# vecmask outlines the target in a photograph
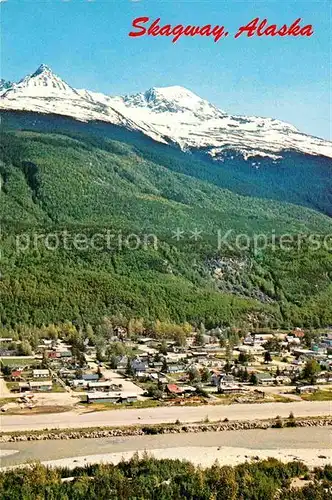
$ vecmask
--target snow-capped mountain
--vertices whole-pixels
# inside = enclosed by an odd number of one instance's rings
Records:
[[[13,83],[4,79],[0,79],[0,95],[8,89],[13,85]]]
[[[176,144],[184,150],[202,150],[215,159],[222,161],[226,150],[236,150],[246,158],[257,155],[275,158],[282,156],[282,151],[294,150],[302,153],[332,157],[332,143],[300,132],[292,125],[275,119],[230,115],[212,105],[189,90],[179,86],[152,88],[144,92],[125,96],[109,96],[100,93],[74,89],[55,74],[45,65],[41,65],[35,73],[26,77],[17,84],[13,84],[0,94],[0,109],[28,111],[66,115],[82,121],[100,120],[142,132],[155,140],[165,143]]]
[[[81,121],[85,121],[100,120],[114,124],[127,127],[129,129],[146,131],[143,123],[138,125],[133,122],[130,117],[124,116],[109,105],[104,104],[101,100],[92,100],[85,97],[83,93],[71,87],[59,77],[46,65],[42,64],[33,74],[27,76],[17,83],[13,84],[0,95],[0,109],[27,111],[32,111],[40,113],[49,113],[68,116]],[[151,130],[151,137],[157,139],[153,134]]]

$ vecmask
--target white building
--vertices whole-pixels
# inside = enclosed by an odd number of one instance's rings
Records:
[[[33,372],[33,378],[48,378],[50,375],[49,370],[47,369],[34,369]]]

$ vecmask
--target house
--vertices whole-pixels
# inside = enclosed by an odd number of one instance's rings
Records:
[[[184,394],[191,394],[196,392],[196,388],[192,386],[186,385],[187,386],[182,386],[181,388]]]
[[[120,394],[99,392],[97,392],[93,393],[87,394],[87,402],[88,404],[95,403],[117,403],[121,402],[121,398]]]
[[[51,380],[41,380],[39,381],[30,381],[29,383],[29,387],[31,391],[35,391],[39,392],[46,391],[51,391],[53,385]]]
[[[269,385],[274,384],[275,380],[275,378],[273,375],[266,373],[256,373],[256,376],[259,384],[264,385]]]
[[[291,384],[291,378],[287,376],[283,375],[278,375],[280,376],[276,376],[275,380],[280,384]]]
[[[22,370],[14,370],[13,372],[12,370],[11,377],[12,381],[17,381],[22,379]]]
[[[31,390],[30,389],[30,387],[28,382],[19,382],[19,392],[23,392]]]
[[[94,403],[131,403],[137,401],[137,395],[129,393],[121,392],[117,393],[111,392],[106,393],[104,392],[96,392],[87,394],[87,404]]]
[[[49,370],[47,369],[34,369],[33,372],[33,378],[48,378],[50,375]]]
[[[182,389],[178,386],[175,384],[167,384],[166,386],[166,390],[169,394],[176,395],[178,396],[183,394],[183,389]]]
[[[87,382],[97,382],[99,379],[99,377],[98,373],[94,373],[90,374],[83,374],[81,379]]]
[[[144,361],[143,361],[139,358],[135,358],[137,359],[132,360],[131,365],[132,370],[135,372],[135,376],[138,373],[143,374],[147,371],[148,367],[148,364]]]
[[[153,368],[160,371],[161,370],[163,366],[163,362],[160,361],[156,362],[158,361],[153,361],[155,362],[151,363],[152,368]]]
[[[297,386],[296,388],[296,392],[300,394],[309,393],[313,393],[317,391],[318,389],[317,387],[313,386]]]
[[[220,386],[221,385],[233,384],[234,382],[234,376],[229,374],[224,374],[220,376],[219,383],[218,385]]]
[[[247,345],[252,346],[254,345],[254,337],[250,334],[246,336],[243,341],[243,345]]]
[[[219,385],[219,380],[220,382],[221,375],[220,371],[216,370],[211,370],[212,375],[211,376],[210,380],[212,385],[216,387]]]
[[[315,357],[317,354],[316,352],[310,349],[296,348],[294,348],[293,353],[296,356],[300,356],[304,358],[304,359],[309,358]]]
[[[182,365],[172,364],[167,366],[167,373],[180,373],[184,371],[184,367]]]
[[[128,361],[128,357],[126,356],[121,356],[123,357],[118,357],[116,361],[116,365],[118,370],[125,370],[127,367]]]
[[[293,336],[287,336],[286,339],[287,343],[292,344],[300,345],[301,342],[300,338]]]
[[[88,390],[92,390],[107,391],[114,390],[111,388],[115,387],[117,391],[118,390],[118,386],[114,386],[116,385],[114,383],[110,381],[106,381],[102,382],[96,381],[98,382],[87,382],[87,388]]]
[[[47,358],[51,359],[55,359],[60,358],[60,353],[53,350],[51,351],[46,351]]]
[[[222,394],[229,394],[238,393],[242,391],[243,389],[240,385],[234,384],[228,384],[226,385],[222,385],[218,387],[218,392]]]
[[[66,379],[71,379],[71,380],[75,379],[76,374],[76,370],[67,368],[62,368],[59,370],[59,374],[61,378]]]
[[[243,345],[238,347],[238,350],[246,354],[250,354],[254,355],[257,354],[261,354],[265,352],[265,350],[263,346],[259,344],[254,344],[256,345]]]
[[[88,381],[81,379],[75,379],[71,381],[71,386],[75,388],[86,388],[88,385]]]
[[[60,357],[63,358],[67,359],[72,357],[72,353],[68,350],[63,350],[59,351],[56,351],[60,353]]]
[[[226,374],[225,375],[221,375],[218,382],[218,392],[220,393],[224,393],[235,392],[235,388],[237,393],[238,392],[240,391],[239,387],[234,384],[234,378],[232,375]]]
[[[305,335],[304,331],[300,328],[296,327],[298,328],[295,328],[292,332],[292,334],[296,337],[300,339],[304,337]]]

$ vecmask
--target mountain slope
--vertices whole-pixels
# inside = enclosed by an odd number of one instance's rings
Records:
[[[102,140],[106,138],[130,144],[141,157],[165,167],[172,172],[176,172],[205,181],[239,194],[254,197],[266,198],[271,200],[284,201],[308,207],[332,216],[332,163],[330,159],[322,156],[304,155],[297,152],[284,152],[282,159],[274,160],[268,157],[246,161],[236,150],[224,154],[224,162],[212,161],[208,160],[208,155],[196,153],[186,153],[177,148],[153,140],[145,134],[138,131],[100,121],[82,122],[64,116],[24,112],[2,111],[1,115],[2,123],[2,129],[26,130],[45,132],[66,133],[87,136]],[[255,168],[256,163],[261,165],[259,169]]]
[[[143,156],[132,143],[91,136],[12,131],[2,134],[1,192],[0,205],[2,217],[2,248],[0,294],[0,321],[5,324],[24,323],[40,324],[57,321],[98,322],[102,316],[119,313],[129,316],[199,322],[203,320],[208,324],[279,326],[300,325],[326,325],[332,322],[332,259],[326,247],[315,251],[306,240],[298,249],[296,243],[284,252],[270,244],[258,251],[218,246],[217,231],[235,230],[235,234],[266,233],[268,240],[272,232],[331,233],[331,219],[313,211],[283,203],[242,197],[213,185],[173,171],[158,162],[153,142],[154,161],[147,159],[147,150]],[[97,246],[80,247],[85,237],[89,243],[97,235]],[[174,237],[178,228],[184,231],[178,242]],[[108,242],[108,231],[116,236]],[[203,233],[194,238],[196,228]],[[74,246],[77,235],[81,244]]]
[[[109,223],[137,231],[149,230],[158,235],[168,233],[170,237],[177,227],[185,230],[198,229],[210,235],[216,235],[218,230],[232,229],[239,232],[244,230],[251,234],[258,231],[280,233],[287,232],[310,232],[315,231],[328,232],[332,227],[331,220],[315,211],[293,205],[255,198],[244,197],[186,175],[172,171],[154,161],[147,160],[129,144],[91,137],[74,138],[62,135],[27,132],[2,132],[3,164],[1,168],[2,180],[1,212],[3,221],[32,222],[32,215],[36,223],[67,223],[102,224]],[[21,208],[19,218],[16,210],[7,209],[17,203]]]

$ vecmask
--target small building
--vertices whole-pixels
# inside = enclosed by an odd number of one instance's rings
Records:
[[[234,384],[234,376],[230,374],[224,374],[219,377],[218,385],[218,388],[232,384]]]
[[[148,364],[140,359],[134,359],[133,361],[132,359],[131,366],[132,370],[137,374],[138,372],[143,373],[145,373],[146,372],[148,368]]]
[[[11,377],[12,381],[17,381],[22,379],[22,370],[14,370],[13,372],[12,370]]]
[[[131,403],[137,401],[137,395],[129,393],[125,393],[121,392],[117,393],[111,392],[105,393],[107,392],[96,392],[92,393],[87,393],[87,404],[96,403],[125,403],[123,402]]]
[[[211,370],[211,376],[210,380],[211,384],[212,385],[216,387],[219,385],[219,382],[221,378],[221,374],[220,371],[216,370]]]
[[[167,373],[180,373],[184,371],[184,367],[182,365],[174,364],[169,364],[167,368]]]
[[[291,384],[291,378],[285,375],[279,375],[278,377],[277,375],[275,380],[280,384]]]
[[[128,363],[128,358],[127,356],[123,356],[121,357],[117,357],[116,362],[116,366],[118,370],[126,370]]]
[[[256,376],[259,384],[264,385],[270,385],[275,383],[275,378],[273,375],[266,373],[256,373]]]
[[[183,392],[185,394],[192,394],[196,392],[196,388],[192,386],[186,385],[180,388]]]
[[[68,380],[72,380],[76,378],[76,370],[72,369],[62,368],[59,370],[59,374],[61,378]]]
[[[48,378],[50,375],[49,370],[47,369],[34,369],[33,372],[33,378]]]
[[[93,392],[95,393],[88,393],[86,397],[87,397],[87,402],[88,404],[95,403],[117,403],[121,402],[121,396],[118,392],[117,394],[113,392],[114,393],[97,392]]]
[[[83,374],[81,379],[87,382],[97,382],[99,379],[99,377],[98,373],[94,373],[90,374]]]
[[[28,382],[26,382],[22,381],[24,382],[19,382],[19,392],[23,392],[28,391],[30,390],[30,386]]]
[[[178,386],[175,384],[167,384],[166,387],[167,392],[170,394],[179,396],[183,394],[183,389],[182,389]]]
[[[253,355],[263,354],[265,351],[264,347],[263,346],[259,344],[254,344],[256,345],[243,345],[238,347],[239,352],[242,352],[246,354]]]
[[[225,374],[220,377],[218,384],[218,393],[226,394],[227,393],[239,392],[242,389],[234,383],[234,378],[233,376],[229,374]]]
[[[81,379],[75,379],[70,382],[70,383],[72,387],[77,388],[86,388],[88,385],[88,381]]]
[[[39,381],[30,381],[29,383],[29,387],[31,391],[41,392],[46,391],[51,391],[52,389],[53,384],[51,380],[41,380]]]
[[[297,386],[296,388],[296,392],[300,394],[309,393],[315,393],[318,389],[317,387],[313,386]]]
[[[46,354],[49,359],[55,359],[60,358],[60,353],[53,350],[51,351],[47,351]]]
[[[243,389],[242,387],[236,384],[229,384],[225,385],[222,385],[218,387],[218,392],[222,394],[232,394],[241,392]]]
[[[90,390],[108,391],[112,390],[112,387],[114,387],[114,383],[110,381],[106,381],[102,382],[96,381],[98,382],[87,382],[87,389]]]
[[[293,335],[298,338],[301,339],[305,336],[305,332],[300,328],[296,327],[298,328],[295,328],[292,332]]]

